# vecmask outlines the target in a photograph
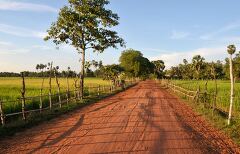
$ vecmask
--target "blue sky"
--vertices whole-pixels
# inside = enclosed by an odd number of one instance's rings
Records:
[[[225,50],[228,44],[236,44],[239,50],[240,44],[240,8],[240,0],[231,0],[231,2],[224,0],[198,0],[200,1],[185,0],[110,0],[111,4],[107,6],[120,15],[120,24],[116,29],[120,35],[124,38],[127,43],[127,48],[133,48],[141,51],[148,58],[152,60],[163,59],[168,67],[178,64],[184,58],[191,59],[192,55],[200,54],[210,61],[219,59],[224,60],[227,55]],[[0,71],[12,71],[19,72],[25,70],[34,70],[36,64],[52,61],[61,68],[65,69],[69,66],[75,70],[79,70],[79,56],[74,49],[66,45],[61,46],[58,51],[52,42],[44,42],[42,38],[52,22],[56,20],[58,11],[63,5],[67,4],[67,0],[0,0]],[[108,49],[102,54],[93,53],[88,50],[87,57],[88,61],[94,59],[101,60],[106,64],[118,63],[118,59],[123,48],[117,49]]]

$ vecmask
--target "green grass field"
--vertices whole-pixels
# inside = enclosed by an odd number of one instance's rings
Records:
[[[0,78],[0,99],[5,100],[13,100],[18,98],[21,96],[22,80],[21,78],[14,77],[12,78]],[[39,96],[42,82],[42,78],[27,78],[25,79],[26,87],[26,96]],[[85,81],[85,86],[89,86],[106,85],[110,85],[111,83],[109,81],[103,80],[100,78],[86,78]],[[60,78],[59,80],[61,89],[62,91],[66,91],[67,87],[67,82],[66,78]],[[49,80],[47,77],[44,82],[43,94],[48,94],[49,84]],[[54,94],[57,90],[57,86],[56,83],[55,78],[52,78],[52,90]],[[70,90],[74,90],[74,79],[71,79],[70,77],[69,82]]]
[[[211,80],[207,81],[201,80],[200,81],[194,80],[172,80],[173,83],[184,88],[195,91],[200,87],[200,91],[202,91],[202,93],[205,89],[205,86],[206,82],[207,82],[207,92],[211,94],[214,94],[215,92],[215,82]],[[218,90],[217,97],[217,106],[225,111],[228,111],[229,107],[230,97],[230,81],[224,80],[217,80],[217,92]],[[240,111],[240,83],[238,82],[236,83],[235,84],[235,89],[234,87],[235,92],[235,96],[233,109],[235,113],[239,113]],[[210,97],[210,101],[212,101],[213,97]]]
[[[21,112],[21,102],[17,99],[22,97],[21,96],[22,80],[23,79],[14,77],[12,78],[0,78],[0,99],[2,100],[3,104],[3,109],[5,114],[12,113]],[[26,92],[25,97],[29,97],[40,96],[40,91],[42,82],[42,78],[25,78]],[[105,85],[106,86],[112,84],[108,81],[104,80],[100,78],[86,78],[85,81],[85,93],[87,93],[87,97],[89,95],[96,95],[97,88],[92,89],[90,94],[87,87],[98,87],[98,85],[102,85],[101,86]],[[49,96],[48,98],[49,90],[49,80],[47,77],[44,82],[43,93],[42,102],[43,100],[43,108],[49,106]],[[39,109],[40,104],[39,97],[28,99],[26,101],[26,105],[25,110]],[[56,78],[52,78],[52,94],[52,98],[53,104],[57,102],[58,102],[57,87],[57,85],[55,79]],[[65,93],[67,90],[67,79],[65,78],[60,78],[59,80],[61,89],[60,90],[61,93]],[[69,78],[69,90],[71,91],[71,95],[73,98],[75,88],[74,84],[74,80],[73,78]],[[66,99],[66,94],[61,94],[62,99]],[[79,79],[77,82],[79,86]]]

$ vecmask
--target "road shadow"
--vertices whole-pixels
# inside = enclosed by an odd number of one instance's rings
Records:
[[[152,120],[151,120],[155,115],[152,110],[154,105],[156,104],[156,101],[157,97],[152,97],[151,94],[152,94],[150,91],[146,93],[146,98],[150,99],[149,100],[148,104],[146,105],[141,104],[140,108],[141,108],[143,112],[139,112],[138,114],[139,118],[147,123],[147,127],[148,126],[156,128],[159,135],[158,134],[157,140],[155,140],[153,147],[150,149],[151,153],[164,153],[164,140],[166,139],[166,135],[165,130],[158,125]],[[145,133],[147,132],[142,132]],[[147,119],[146,117],[147,115]]]
[[[40,146],[36,148],[29,152],[29,154],[32,154],[36,152],[44,147],[49,147],[54,145],[58,143],[64,139],[68,136],[69,136],[81,126],[84,120],[85,114],[84,114],[82,115],[81,115],[79,119],[74,126],[69,129],[61,134],[60,136],[56,138],[49,142],[47,142],[49,138],[53,136],[56,133],[51,134],[42,142]]]

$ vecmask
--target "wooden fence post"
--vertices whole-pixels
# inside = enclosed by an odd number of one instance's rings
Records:
[[[53,63],[52,61],[50,65],[50,69],[49,72],[50,70],[49,75],[49,107],[51,111],[52,108],[52,81],[51,83],[52,77],[52,67]]]
[[[103,93],[105,93],[105,85],[103,85]]]
[[[67,79],[67,96],[66,94],[67,98],[67,105],[68,107],[69,99],[70,98],[71,98],[70,90],[69,85],[69,73],[68,73],[67,77],[66,81]],[[69,69],[70,69],[70,68],[69,67]]]
[[[214,75],[215,85],[215,92],[213,104],[213,111],[216,109],[217,105],[217,101],[218,89],[216,77]]]
[[[66,91],[66,96],[67,106],[69,106],[69,90]]]
[[[98,85],[98,96],[100,96],[100,85]]]
[[[204,106],[206,109],[207,105],[207,87],[208,81],[206,81],[204,88],[204,99],[203,97],[204,101]]]
[[[42,99],[42,88],[40,91],[40,104],[39,106],[40,110],[40,114],[42,111],[43,104]]]
[[[5,126],[5,118],[3,110],[3,103],[0,99],[0,114],[1,122],[2,126]]]
[[[60,109],[62,107],[61,94],[60,89],[60,85],[57,75],[57,68],[54,68],[54,74],[56,82],[58,89],[58,93],[59,105]]]
[[[25,102],[26,104],[25,100],[26,102],[25,97],[25,91],[26,93],[25,82],[24,73],[23,72],[21,73],[22,79],[22,88],[21,92],[22,98],[21,96],[22,104],[22,116],[23,120],[26,120],[25,109]]]
[[[197,104],[199,104],[200,92],[200,86],[198,87],[197,98]]]
[[[40,105],[39,103],[40,114],[42,111],[43,104],[42,99],[43,87],[45,79],[45,78],[43,74],[43,69],[42,71],[42,82],[40,92]]]
[[[74,93],[75,101],[76,103],[78,98],[77,85],[77,81],[78,80],[74,79]]]
[[[68,94],[70,90],[69,85],[69,78],[68,75],[66,81],[67,79],[67,88]]]

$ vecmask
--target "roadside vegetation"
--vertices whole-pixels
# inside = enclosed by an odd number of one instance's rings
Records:
[[[202,114],[214,125],[220,129],[224,131],[230,136],[240,145],[240,133],[239,129],[240,125],[240,83],[239,81],[240,77],[240,52],[236,52],[236,47],[233,45],[228,45],[227,50],[229,56],[224,62],[219,60],[215,62],[207,62],[203,56],[199,55],[194,56],[190,62],[185,59],[184,58],[183,63],[173,67],[165,71],[165,78],[172,80],[167,81],[177,86],[177,91],[173,86],[173,91],[174,91],[183,98],[189,100],[192,107]],[[199,98],[195,99],[197,95]]]
[[[236,94],[233,100],[233,107],[231,121],[230,125],[228,125],[228,121],[230,101],[230,89],[231,89],[229,80],[217,80],[218,86],[218,93],[215,98],[215,81],[197,80],[172,80],[168,81],[180,87],[184,88],[179,93],[177,90],[173,90],[179,97],[183,99],[198,113],[204,117],[210,123],[227,134],[229,136],[240,146],[240,130],[239,132],[240,124],[240,100],[239,93],[240,83],[236,83],[235,86]],[[194,97],[190,98],[186,95],[182,92],[190,91],[198,91],[199,89],[201,94],[199,98]],[[207,86],[205,85],[207,81]],[[192,95],[195,96],[197,95]]]
[[[207,81],[207,80],[172,80],[170,81],[177,85],[189,90],[196,91],[199,89],[202,92],[207,91],[207,93],[212,94],[212,97],[209,97],[209,98],[212,103],[212,99],[213,101],[216,90],[216,88],[215,81],[211,80]],[[228,112],[229,108],[230,96],[230,88],[231,90],[230,81],[228,80],[217,80],[217,100],[216,105],[222,107],[220,108],[227,112]],[[235,85],[235,92],[234,107],[233,105],[234,112],[240,112],[240,82],[236,82]]]

